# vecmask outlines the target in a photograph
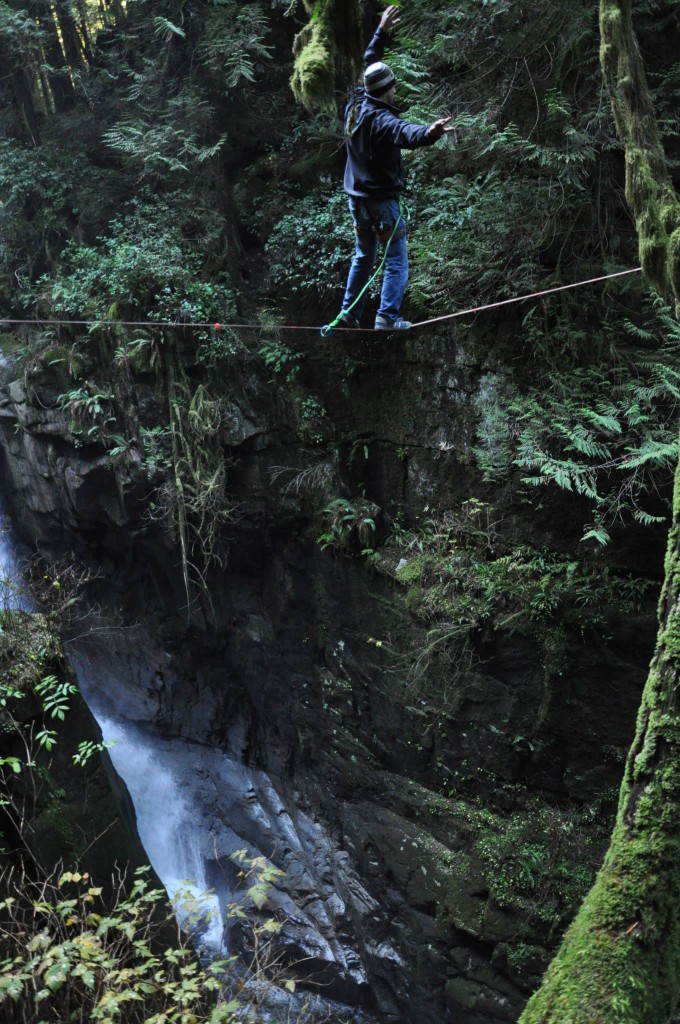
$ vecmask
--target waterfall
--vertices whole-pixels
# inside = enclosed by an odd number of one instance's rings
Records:
[[[5,610],[24,611],[30,611],[34,610],[32,603],[28,597],[23,583],[20,566],[21,562],[19,551],[12,535],[9,518],[0,502],[0,580],[2,587],[2,591],[0,595],[0,607]]]
[[[134,726],[100,715],[92,708],[106,743],[111,745],[109,751],[115,769],[126,785],[135,809],[139,837],[153,867],[174,903],[179,921],[190,933],[197,948],[212,957],[223,952],[224,916],[217,894],[209,888],[200,833],[189,805],[182,795],[172,767],[170,746],[164,753],[163,745],[151,739]]]
[[[347,1019],[361,1024],[370,1020],[359,1008],[335,1004],[330,997],[337,992],[342,999],[363,999],[367,984],[365,969],[354,948],[335,932],[337,919],[346,925],[347,913],[343,898],[330,889],[336,874],[345,878],[348,854],[335,848],[319,822],[287,800],[267,772],[244,761],[246,725],[236,712],[219,747],[182,737],[183,726],[192,735],[183,698],[173,707],[176,690],[182,695],[183,683],[165,669],[170,656],[140,629],[129,630],[107,622],[95,628],[86,627],[64,644],[81,693],[101,730],[113,767],[127,788],[135,812],[138,835],[152,867],[166,889],[179,920],[203,960],[222,959],[227,951],[230,927],[238,931],[228,912],[230,906],[248,899],[238,865],[241,854],[280,865],[287,878],[287,885],[273,885],[267,895],[267,915],[283,924],[279,945],[309,977],[328,988],[323,995],[289,992],[258,977],[252,983],[263,1008],[271,1003],[273,1020],[310,1013],[310,1020],[325,1021],[336,1008]],[[0,573],[20,582],[20,560],[0,504]],[[362,914],[378,905],[349,872],[347,889]],[[33,611],[20,586],[6,588],[3,607]],[[169,735],[160,734],[171,720]]]

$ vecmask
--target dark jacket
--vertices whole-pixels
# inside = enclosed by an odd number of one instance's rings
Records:
[[[343,188],[350,196],[379,199],[397,198],[403,187],[404,181],[401,148],[413,149],[432,144],[438,140],[428,135],[428,127],[406,123],[399,118],[399,109],[381,99],[369,95],[363,87],[357,87],[345,111],[345,126],[347,157]],[[366,65],[381,60],[388,37],[379,27],[364,54]]]

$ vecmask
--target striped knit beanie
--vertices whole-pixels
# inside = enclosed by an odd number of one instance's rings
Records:
[[[394,73],[388,65],[382,62],[378,62],[370,65],[366,70],[364,76],[364,84],[367,91],[370,95],[378,96],[388,90],[394,83],[396,79]]]

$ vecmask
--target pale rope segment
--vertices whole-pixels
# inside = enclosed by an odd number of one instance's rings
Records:
[[[13,319],[0,317],[0,324],[32,325],[37,326],[44,325],[114,327],[151,327],[184,328],[249,330],[308,331],[319,332],[323,327],[267,324],[254,324],[205,322],[74,320],[40,319]],[[439,322],[501,307],[512,304],[633,274],[642,272],[642,267],[632,269],[568,284],[467,309],[450,314],[412,324],[412,329]],[[384,334],[390,332],[383,330],[341,327],[333,329],[345,333],[373,333]]]
[[[412,328],[420,327],[426,325],[439,322],[461,316],[493,309],[507,305],[571,289],[620,277],[642,272],[642,266],[632,269],[552,288],[541,291],[488,304],[412,324]]]

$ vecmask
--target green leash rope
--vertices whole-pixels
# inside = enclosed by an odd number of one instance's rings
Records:
[[[404,202],[400,199],[400,212],[390,236],[386,244],[382,259],[378,267],[354,300],[347,308],[342,310],[334,320],[320,329],[320,335],[327,338],[344,317],[344,314],[350,312],[356,305],[371,285],[381,272],[385,264],[390,245],[396,233],[399,226],[403,220],[406,224],[410,219],[410,211]]]

